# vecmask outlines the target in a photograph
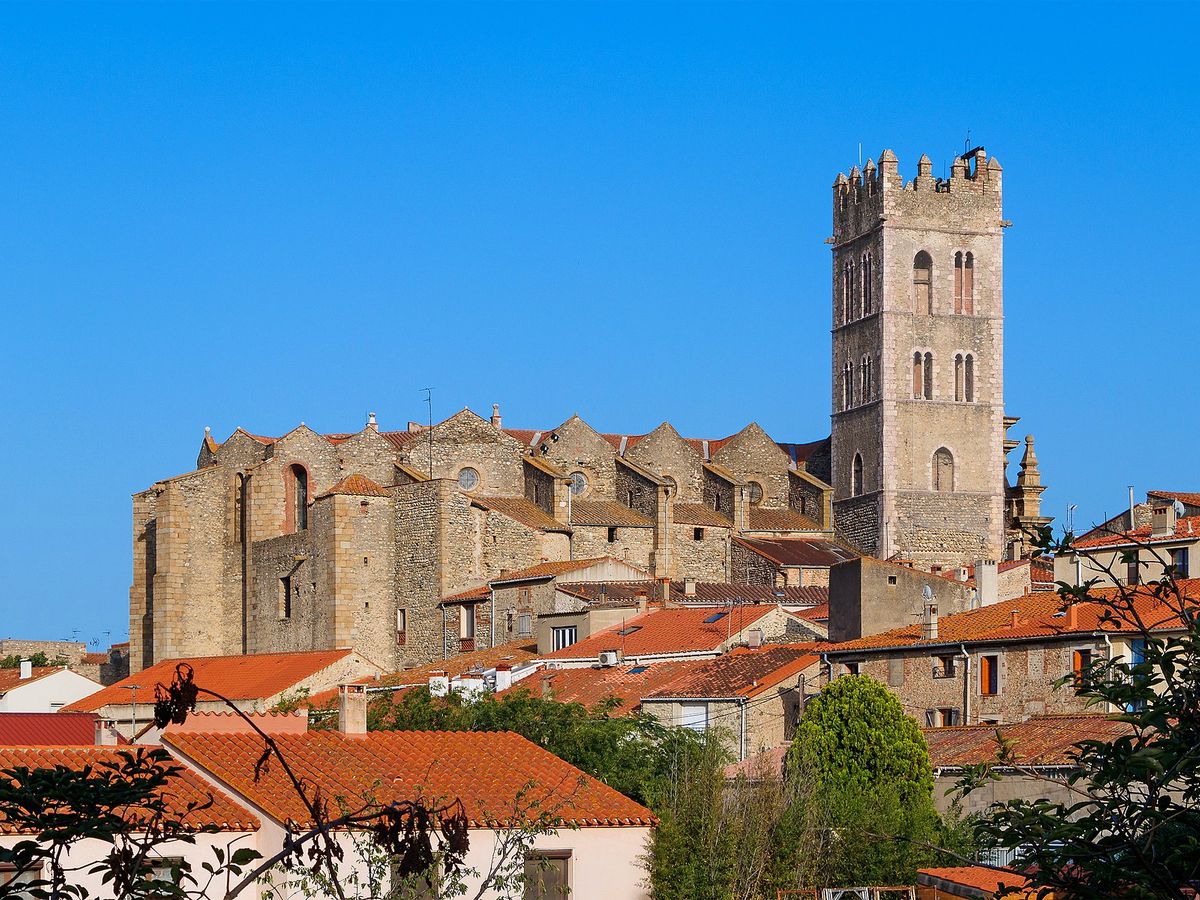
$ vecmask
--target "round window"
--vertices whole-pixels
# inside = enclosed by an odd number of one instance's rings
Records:
[[[757,506],[763,501],[763,490],[762,485],[754,481],[750,481],[748,485],[749,487],[749,498],[751,504]]]
[[[570,475],[570,490],[572,495],[577,496],[583,495],[587,490],[589,486],[589,482],[585,473],[581,471],[576,471]]]
[[[479,473],[473,468],[469,467],[465,467],[458,473],[458,483],[461,489],[465,491],[470,491],[476,488],[479,483]]]
[[[677,481],[671,475],[663,475],[662,479],[666,484],[668,497],[676,497],[678,490]]]

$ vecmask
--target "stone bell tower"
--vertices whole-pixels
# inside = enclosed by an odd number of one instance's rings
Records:
[[[911,560],[923,568],[946,567],[1001,557],[1005,532],[1003,374],[1002,213],[1000,164],[979,148],[954,160],[949,179],[935,179],[929,157],[921,156],[915,180],[903,182],[895,154],[885,149],[878,161],[837,176],[833,191],[833,399],[831,447],[835,518],[839,532],[867,554]]]

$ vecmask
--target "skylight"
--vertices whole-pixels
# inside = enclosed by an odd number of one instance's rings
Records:
[[[709,616],[702,621],[707,624],[714,623],[718,621],[722,618],[727,615],[727,611],[722,611]]]
[[[640,674],[646,672],[648,668],[647,666],[635,666],[634,668],[630,669],[629,674]]]
[[[637,625],[635,626],[630,626],[622,629],[618,631],[618,635],[627,636],[641,630],[642,626]]]

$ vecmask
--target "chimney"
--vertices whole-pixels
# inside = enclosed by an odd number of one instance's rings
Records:
[[[552,682],[555,674],[547,672],[541,676],[541,695],[543,699],[552,699],[553,690],[552,689]]]
[[[473,703],[481,697],[485,690],[485,682],[481,672],[470,672],[462,675],[457,679],[457,690],[461,698],[468,703]]]
[[[19,669],[19,680],[29,680],[32,676],[32,659],[24,658],[20,660]]]
[[[376,415],[374,412],[369,412],[366,427],[373,431],[378,431],[378,425]]]
[[[361,684],[340,684],[339,689],[339,708],[338,729],[342,734],[351,735],[361,735],[367,732],[367,701],[366,686]]]
[[[999,601],[998,590],[998,566],[996,560],[978,560],[975,564],[975,577],[977,592],[977,603],[980,608],[992,605]]]
[[[502,421],[498,404],[493,404],[492,410],[492,414],[490,419],[491,425],[497,429],[500,429],[502,425]]]
[[[938,608],[936,600],[930,599],[925,602],[923,610],[922,622],[923,628],[923,638],[926,640],[936,640],[938,637]]]
[[[95,733],[94,742],[96,746],[115,746],[118,742],[118,733],[116,729],[114,720],[101,718],[97,717],[95,724]]]
[[[759,648],[762,646],[764,637],[762,628],[751,628],[748,633],[748,646],[751,648]]]
[[[1151,525],[1152,535],[1156,537],[1170,535],[1174,535],[1176,528],[1176,508],[1174,502],[1168,502],[1164,504],[1154,506],[1151,511]]]
[[[495,668],[495,692],[499,693],[512,686],[512,668],[511,664],[505,663],[498,663]]]
[[[446,671],[435,671],[430,673],[428,681],[430,695],[433,697],[444,697],[448,694],[450,681]]]
[[[1078,628],[1078,614],[1076,604],[1071,604],[1066,611],[1066,627],[1070,630],[1074,630]]]
[[[669,605],[670,597],[671,582],[669,578],[660,578],[661,592],[661,597],[665,605]]]
[[[683,592],[685,597],[695,597],[696,591],[696,582],[694,578],[685,578],[684,583]]]

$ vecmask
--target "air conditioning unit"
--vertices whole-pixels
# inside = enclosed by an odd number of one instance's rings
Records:
[[[619,661],[619,655],[617,651],[613,650],[599,652],[599,666],[606,667],[616,666]]]

